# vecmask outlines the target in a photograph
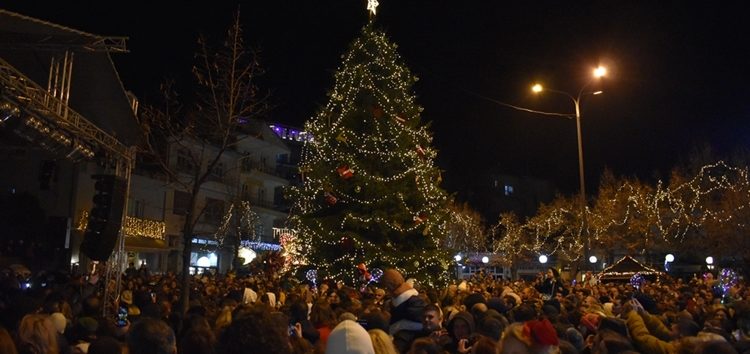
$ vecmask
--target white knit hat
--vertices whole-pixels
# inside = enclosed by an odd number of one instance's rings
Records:
[[[328,338],[325,354],[373,354],[375,353],[371,338],[366,330],[355,321],[348,320],[344,320],[337,325],[331,332]]]

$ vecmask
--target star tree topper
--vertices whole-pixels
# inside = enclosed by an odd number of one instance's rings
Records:
[[[377,0],[368,0],[367,10],[370,11],[370,16],[375,16],[376,14],[376,9],[379,4]]]

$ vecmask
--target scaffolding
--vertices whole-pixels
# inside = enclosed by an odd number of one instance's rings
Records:
[[[130,178],[135,159],[135,147],[128,147],[74,110],[68,104],[73,58],[73,52],[66,51],[62,58],[52,58],[48,88],[41,87],[0,57],[0,101],[7,102],[15,108],[24,124],[33,128],[37,134],[47,135],[50,140],[68,146],[71,150],[66,157],[70,158],[75,154],[84,159],[101,159],[108,163],[114,163],[115,174],[127,180],[126,196],[130,192]],[[104,316],[110,314],[121,290],[120,274],[126,260],[124,249],[124,236],[121,228],[118,234],[118,240],[111,256],[105,265],[105,296]],[[127,197],[126,197],[123,216],[123,222],[127,212]]]

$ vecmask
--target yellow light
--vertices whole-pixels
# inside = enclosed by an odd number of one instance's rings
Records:
[[[600,91],[596,91],[591,94],[595,95],[599,95],[603,93],[603,91],[599,90]]]
[[[607,74],[607,70],[606,67],[600,66],[593,70],[593,73],[594,77],[599,78],[604,76]]]
[[[542,85],[537,83],[532,86],[532,88],[531,88],[534,93],[538,93],[542,91],[543,91],[543,89]]]

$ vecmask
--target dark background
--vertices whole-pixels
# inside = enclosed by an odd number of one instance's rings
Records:
[[[479,182],[478,175],[493,172],[548,179],[564,194],[578,191],[578,168],[575,121],[515,111],[483,97],[530,108],[559,112],[573,112],[573,102],[559,95],[533,96],[528,89],[535,79],[559,90],[576,93],[589,78],[590,70],[600,63],[609,66],[609,76],[595,87],[605,93],[583,101],[583,135],[587,188],[592,193],[605,166],[619,175],[636,176],[651,181],[668,175],[670,169],[707,144],[721,155],[745,148],[750,134],[747,121],[750,98],[748,86],[750,55],[746,34],[750,32],[742,3],[673,2],[667,1],[539,1],[526,4],[489,1],[381,0],[376,21],[396,44],[407,65],[421,79],[414,88],[424,109],[422,120],[431,122],[439,155],[437,163],[445,171],[444,187],[460,197]],[[274,107],[266,119],[300,127],[325,101],[342,54],[367,20],[364,0],[323,0],[319,1],[242,1],[240,7],[247,43],[258,50],[266,73],[258,83],[271,93]],[[13,0],[2,5],[6,9],[100,35],[128,36],[130,53],[113,55],[125,86],[146,103],[152,100],[164,78],[188,79],[199,32],[221,41],[238,5],[236,1],[164,2],[72,2],[68,4]]]

